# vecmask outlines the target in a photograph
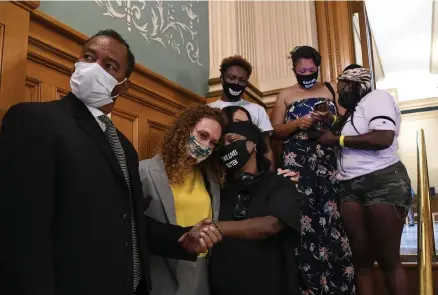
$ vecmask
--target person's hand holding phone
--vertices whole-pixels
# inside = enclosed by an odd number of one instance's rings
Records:
[[[309,128],[313,125],[315,121],[312,117],[312,114],[307,114],[309,115],[305,115],[297,119],[296,120],[299,129],[305,130]]]
[[[314,110],[311,114],[312,119],[315,121],[329,121],[333,120],[333,116],[330,112],[328,103],[326,102],[327,101],[316,104],[315,103]]]
[[[333,120],[333,115],[328,111],[321,112],[317,111],[319,112],[312,112],[311,115],[312,119],[316,121],[329,121],[329,122]]]

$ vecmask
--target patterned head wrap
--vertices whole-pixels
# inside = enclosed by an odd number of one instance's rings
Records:
[[[361,96],[371,91],[371,74],[369,70],[369,69],[360,67],[362,68],[356,68],[345,70],[338,76],[338,80],[341,81],[353,82],[357,82],[359,83],[361,88],[360,90],[360,94]]]

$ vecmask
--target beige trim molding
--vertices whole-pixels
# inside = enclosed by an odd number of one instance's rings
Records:
[[[413,121],[425,120],[437,118],[438,116],[438,110],[433,110],[431,111],[424,112],[420,112],[412,113],[402,114],[402,122]]]
[[[399,107],[401,111],[407,110],[411,110],[425,108],[434,107],[438,107],[438,97],[434,98],[429,98],[421,99],[406,101],[398,102]]]

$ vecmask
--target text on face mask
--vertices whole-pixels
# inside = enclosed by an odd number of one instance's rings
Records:
[[[236,159],[235,159],[230,162],[225,164],[227,168],[231,168],[237,165],[238,163]]]
[[[231,151],[231,152],[227,154],[222,157],[221,156],[222,161],[227,161],[238,154],[236,150],[235,150]]]
[[[309,81],[303,81],[304,86],[305,85],[314,84],[316,81],[316,79],[313,79]]]

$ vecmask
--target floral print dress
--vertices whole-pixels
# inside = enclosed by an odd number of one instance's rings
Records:
[[[283,168],[299,172],[300,176],[297,186],[300,193],[302,238],[300,247],[295,250],[300,266],[308,285],[309,289],[302,290],[302,294],[342,294],[346,295],[355,294],[354,277],[354,268],[351,260],[352,256],[350,246],[340,218],[338,188],[336,180],[336,160],[335,151],[329,147],[322,147],[315,141],[309,140],[307,132],[302,129],[288,136],[284,143]],[[294,102],[287,110],[285,118],[286,123],[308,114],[313,111],[313,107],[316,103],[327,99],[321,98],[309,98]],[[334,103],[329,102],[330,110],[334,114],[336,109]],[[324,128],[323,123],[317,123],[320,127]]]

